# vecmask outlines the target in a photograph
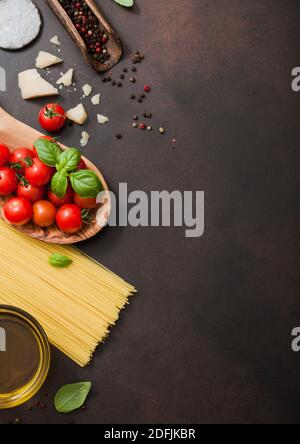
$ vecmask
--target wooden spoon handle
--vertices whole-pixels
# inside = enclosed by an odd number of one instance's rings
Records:
[[[36,140],[43,135],[43,134],[14,118],[6,112],[0,106],[0,141],[6,145],[7,145],[11,152],[17,147],[21,147],[24,146],[31,147]]]

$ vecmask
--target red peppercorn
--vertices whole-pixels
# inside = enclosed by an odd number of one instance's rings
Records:
[[[142,122],[139,126],[140,129],[145,130],[146,129],[146,125],[143,123]]]
[[[147,85],[144,86],[144,91],[148,93],[152,92],[151,91],[151,87]]]

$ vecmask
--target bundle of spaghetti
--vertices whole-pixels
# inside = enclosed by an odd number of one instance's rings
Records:
[[[128,302],[129,297],[135,293],[135,288],[100,264],[85,255],[73,247],[52,245],[30,238],[19,232],[4,222],[0,220],[0,304],[13,306],[23,309],[34,317],[42,326],[46,332],[51,343],[77,363],[84,368],[89,362],[98,344],[104,341],[110,329],[118,320],[120,312]],[[58,253],[69,257],[74,262],[67,268],[54,268],[48,263],[49,256]]]

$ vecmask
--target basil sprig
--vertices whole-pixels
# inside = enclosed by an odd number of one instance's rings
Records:
[[[127,7],[132,7],[134,4],[134,0],[113,0],[117,3],[122,6]]]
[[[90,170],[80,170],[76,171],[81,159],[81,154],[79,150],[75,148],[70,148],[64,151],[60,148],[58,144],[52,141],[45,139],[38,139],[34,145],[37,151],[39,157],[42,162],[51,167],[55,167],[57,171],[54,175],[51,182],[51,191],[60,198],[64,197],[66,193],[68,185],[68,178],[70,181],[73,189],[80,197],[87,198],[96,198],[99,192],[104,190],[102,183],[96,173]]]
[[[68,175],[67,170],[63,169],[61,170],[56,172],[52,178],[51,183],[51,189],[55,195],[59,197],[59,198],[63,198],[65,195],[67,190],[68,184]]]
[[[58,412],[63,413],[69,413],[82,407],[85,402],[88,395],[91,389],[91,382],[80,382],[82,383],[71,384],[63,386],[57,393],[54,400],[55,407]]]
[[[65,268],[72,264],[73,261],[68,257],[60,254],[59,253],[55,253],[49,257],[49,262],[53,267],[60,268]]]
[[[62,152],[61,148],[55,143],[49,140],[40,138],[34,144],[35,147],[37,151],[39,159],[46,165],[51,167],[55,167],[59,159]]]
[[[81,158],[81,154],[79,150],[75,148],[69,148],[69,149],[63,152],[60,156],[57,164],[56,167],[58,171],[65,170],[68,172],[74,171],[80,162]]]
[[[101,182],[99,178],[93,171],[87,170],[80,170],[72,173],[69,176],[73,190],[83,198],[96,198],[99,192],[104,190]]]

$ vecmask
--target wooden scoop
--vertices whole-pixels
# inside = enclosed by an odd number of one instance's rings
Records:
[[[57,16],[60,21],[67,30],[74,41],[79,48],[85,60],[96,70],[102,72],[109,70],[119,62],[123,52],[123,47],[120,38],[107,21],[99,7],[98,7],[93,0],[85,0],[85,2],[93,12],[99,21],[100,25],[105,31],[108,36],[107,48],[110,58],[104,64],[92,58],[88,51],[85,43],[67,13],[61,5],[58,0],[47,0],[50,7]]]
[[[30,236],[50,243],[63,244],[73,244],[90,238],[100,232],[103,226],[98,224],[96,220],[96,212],[102,207],[101,213],[107,221],[109,217],[111,206],[111,202],[109,192],[104,200],[103,204],[100,204],[91,214],[92,223],[84,225],[81,231],[75,234],[67,235],[63,233],[54,225],[48,228],[41,228],[32,223],[21,227],[14,227],[18,230]],[[0,142],[8,146],[11,151],[19,147],[26,147],[31,148],[34,142],[43,135],[43,134],[17,120],[7,113],[0,107]],[[94,171],[98,176],[103,184],[104,190],[108,192],[108,186],[99,170],[87,159],[83,157],[88,169]],[[9,199],[6,197],[0,197],[0,209],[5,203]],[[60,144],[60,147],[64,150],[68,148]],[[0,217],[3,219],[2,211]]]

